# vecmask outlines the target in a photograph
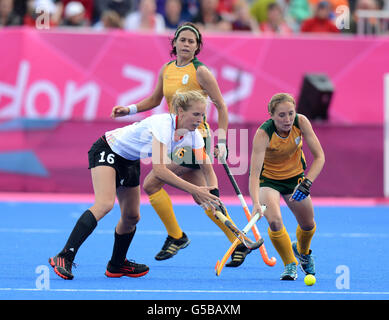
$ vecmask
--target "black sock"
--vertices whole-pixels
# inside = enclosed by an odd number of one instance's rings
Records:
[[[82,244],[93,231],[97,225],[97,221],[96,219],[90,210],[86,210],[80,217],[77,222],[73,229],[63,250],[62,249],[62,253],[66,253],[70,255],[73,260],[79,248]]]
[[[118,266],[122,265],[125,261],[127,252],[136,231],[136,226],[135,228],[131,233],[120,235],[116,233],[116,228],[115,231],[115,237],[112,256],[110,262],[111,260],[111,264]]]

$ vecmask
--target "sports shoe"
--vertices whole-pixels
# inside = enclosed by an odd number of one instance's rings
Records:
[[[73,262],[73,258],[66,252],[62,252],[57,255],[51,258],[49,258],[49,263],[54,269],[54,271],[57,275],[66,280],[72,280],[74,276],[73,277],[72,270],[72,266],[76,266]]]
[[[149,267],[143,264],[138,264],[134,262],[136,261],[130,261],[126,259],[125,259],[124,263],[120,266],[113,265],[110,260],[107,265],[107,267],[105,273],[106,276],[112,278],[118,278],[123,276],[134,277],[140,277],[146,275],[149,271]]]
[[[285,265],[285,268],[283,273],[281,274],[280,279],[281,280],[296,280],[298,276],[297,273],[297,266],[295,262]]]
[[[311,250],[309,250],[309,254],[308,255],[302,254],[299,253],[297,247],[297,243],[295,240],[292,244],[292,247],[294,254],[299,261],[301,270],[306,274],[310,274],[315,275],[315,265],[313,256]]]
[[[165,260],[170,258],[177,254],[178,251],[188,246],[190,242],[189,238],[188,238],[184,232],[183,232],[182,238],[176,239],[168,235],[163,246],[161,250],[155,257],[156,260]]]
[[[231,256],[231,260],[227,265],[226,263],[226,267],[237,267],[241,265],[244,261],[246,256],[250,253],[251,253],[251,250],[247,248],[244,244],[243,245],[242,243],[238,245],[234,251]]]

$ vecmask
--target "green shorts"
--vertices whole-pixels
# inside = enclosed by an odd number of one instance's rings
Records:
[[[278,191],[283,195],[292,194],[295,188],[302,180],[304,176],[304,172],[300,174],[291,178],[282,180],[276,180],[272,179],[262,176],[260,178],[260,187],[268,187],[274,189]]]

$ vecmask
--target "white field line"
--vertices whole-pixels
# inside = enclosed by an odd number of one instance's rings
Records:
[[[34,288],[0,288],[0,291],[15,291],[38,292],[70,292],[74,293],[81,292],[110,293],[183,293],[222,294],[304,294],[327,295],[389,295],[389,290],[388,292],[382,291],[373,292],[363,291],[344,291],[340,290],[336,291],[307,291],[301,290],[297,291],[289,290],[285,291],[277,290],[200,290],[188,290],[160,289],[51,289],[45,290]]]

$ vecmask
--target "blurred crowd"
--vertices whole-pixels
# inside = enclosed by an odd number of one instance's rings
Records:
[[[153,31],[159,33],[174,29],[184,21],[195,22],[202,31],[209,31],[222,32],[229,31],[249,32],[257,34],[274,34],[287,35],[299,33],[361,33],[362,24],[362,33],[377,34],[389,34],[389,0],[77,0],[0,0],[0,27],[24,25],[35,27],[44,20],[50,27],[91,28],[96,30],[119,29],[134,31]],[[361,18],[359,10],[368,10],[374,13],[371,17],[363,18],[365,23],[357,25]]]

